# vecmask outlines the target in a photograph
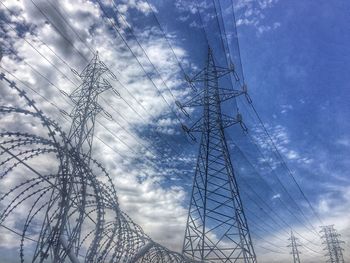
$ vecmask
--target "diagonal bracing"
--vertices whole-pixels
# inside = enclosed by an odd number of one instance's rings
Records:
[[[322,244],[326,245],[325,249],[327,252],[326,256],[328,257],[327,262],[332,263],[344,263],[343,252],[342,254],[343,249],[340,245],[345,242],[339,240],[340,234],[338,234],[334,227],[334,225],[329,225],[327,226],[321,226],[322,230],[320,231],[323,235],[320,237],[325,240]]]
[[[291,237],[287,240],[290,240],[291,244],[286,247],[290,247],[292,251],[291,252],[292,256],[293,254],[293,262],[296,263],[300,263],[300,253],[298,247],[300,247],[300,244],[298,242],[298,238],[295,237],[293,231],[291,231]]]
[[[204,90],[200,91],[194,98],[184,104],[176,103],[186,115],[185,107],[204,106],[203,116],[189,128],[183,125],[183,129],[194,139],[192,132],[201,132],[201,138],[188,216],[183,247],[183,254],[193,259],[215,262],[257,262],[241,200],[225,136],[224,129],[235,124],[239,124],[245,129],[240,113],[235,118],[222,114],[221,103],[246,93],[246,89],[236,90],[219,88],[219,78],[225,75],[234,73],[233,69],[216,66],[212,51],[209,47],[206,67],[192,78],[187,78],[191,85],[200,82],[204,82]]]

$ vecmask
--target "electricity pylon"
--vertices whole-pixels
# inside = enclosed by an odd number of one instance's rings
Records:
[[[296,263],[300,263],[300,253],[298,249],[298,248],[300,245],[299,243],[298,245],[298,240],[294,235],[293,231],[291,231],[291,237],[287,240],[290,240],[291,244],[286,247],[291,247],[292,250],[290,254],[294,255],[293,256],[293,262]]]
[[[0,73],[0,83],[2,88],[8,86],[11,91],[17,93],[26,106],[20,107],[0,105],[0,116],[12,120],[15,125],[8,125],[9,130],[0,132],[0,186],[0,228],[1,232],[8,230],[7,234],[11,235],[11,243],[18,242],[18,249],[10,248],[11,258],[15,259],[16,249],[18,262],[46,263],[51,262],[69,262],[73,263],[86,262],[138,262],[149,263],[160,262],[183,263],[195,262],[176,252],[171,251],[150,239],[143,231],[141,227],[134,223],[120,208],[113,182],[102,164],[91,158],[89,165],[84,155],[76,154],[74,147],[68,140],[66,135],[57,123],[46,116],[38,107],[35,101],[26,95],[25,91],[17,87],[16,83],[7,78],[4,73]],[[42,129],[36,128],[29,132],[24,132],[21,124],[23,117]],[[9,179],[15,184],[8,188]],[[48,161],[46,166],[43,170],[43,161]],[[5,226],[10,222],[10,227]]]
[[[90,63],[85,67],[81,73],[73,72],[82,79],[82,84],[73,91],[69,97],[75,105],[70,116],[72,118],[72,122],[68,138],[74,146],[76,151],[85,155],[88,160],[90,158],[95,124],[95,119],[97,114],[102,111],[108,116],[108,113],[104,111],[98,103],[98,97],[101,93],[110,89],[114,90],[108,81],[101,76],[106,73],[115,78],[115,76],[99,58],[98,53],[96,53]],[[82,149],[84,144],[86,144],[86,148]]]
[[[85,181],[90,175],[88,170],[90,165],[96,114],[104,110],[98,103],[98,96],[103,92],[112,88],[108,81],[101,77],[103,74],[108,73],[113,76],[104,63],[99,60],[97,52],[89,63],[80,74],[73,70],[73,72],[82,79],[82,84],[77,87],[69,96],[75,105],[70,115],[72,119],[70,130],[67,139],[70,143],[72,147],[69,153],[75,156],[75,160],[79,160],[82,162],[77,165],[67,165],[61,166],[59,172],[62,176],[62,183],[65,187],[61,194],[63,200],[60,204],[63,211],[59,218],[60,230],[54,235],[51,233],[58,228],[51,223],[49,217],[45,217],[45,226],[41,235],[44,240],[53,247],[54,262],[62,260],[66,254],[71,262],[75,263],[79,262],[79,253],[81,238],[85,229],[86,224],[84,221],[84,209],[89,201],[89,188],[85,185],[76,185],[77,178],[84,178]],[[94,241],[90,247],[90,251],[86,256],[87,261],[91,261],[96,255],[101,237],[101,230],[104,219],[102,202],[99,200],[96,204],[96,209],[98,218],[94,219],[100,223],[96,225],[96,233]],[[76,206],[76,202],[81,206],[80,216],[72,217],[69,213],[72,208]],[[98,189],[97,182],[93,182],[94,187]],[[63,109],[62,112],[68,115]],[[55,240],[50,237],[54,236]]]
[[[328,252],[325,256],[329,257],[328,258],[327,262],[332,263],[344,263],[343,252],[342,254],[343,249],[340,245],[345,242],[339,240],[338,237],[340,237],[340,234],[338,234],[334,227],[334,225],[329,225],[327,226],[321,226],[322,230],[320,232],[324,234],[320,237],[325,241],[321,244],[325,244],[327,246],[323,249],[328,251]]]
[[[257,262],[241,200],[224,132],[225,128],[238,123],[245,129],[240,113],[235,119],[222,113],[220,105],[224,102],[246,93],[246,89],[238,90],[219,88],[219,78],[229,74],[235,74],[233,68],[224,68],[215,65],[212,51],[209,47],[206,67],[192,78],[186,77],[191,85],[197,82],[204,82],[204,89],[189,101],[183,104],[176,103],[187,116],[186,107],[204,106],[203,117],[190,128],[183,125],[183,129],[194,139],[192,132],[201,132],[201,138],[200,147],[193,184],[191,199],[183,246],[183,254],[193,259],[214,262],[242,262],[246,263]]]

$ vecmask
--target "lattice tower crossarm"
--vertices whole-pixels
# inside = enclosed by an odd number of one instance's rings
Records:
[[[216,66],[212,51],[209,47],[206,67],[192,78],[188,78],[189,83],[204,82],[204,90],[200,92],[191,100],[183,104],[177,102],[177,104],[186,115],[185,107],[204,106],[203,116],[190,129],[183,125],[184,130],[194,139],[192,132],[201,132],[201,138],[200,145],[192,191],[183,247],[183,254],[193,259],[215,262],[236,262],[253,263],[257,262],[237,184],[224,131],[225,128],[238,123],[245,129],[240,113],[234,118],[223,114],[220,107],[223,102],[246,93],[246,89],[238,90],[219,88],[219,78],[225,75],[233,73],[233,69]]]

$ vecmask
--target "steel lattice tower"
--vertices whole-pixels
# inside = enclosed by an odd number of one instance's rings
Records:
[[[327,262],[332,263],[344,263],[343,252],[342,254],[343,249],[340,245],[345,242],[338,240],[340,236],[334,228],[334,225],[330,225],[326,226],[321,226],[322,230],[320,232],[324,234],[320,237],[325,241],[321,244],[325,244],[327,246],[323,249],[328,251],[329,252],[325,255],[329,257],[328,258]]]
[[[102,61],[101,63],[97,52],[89,63],[81,73],[71,70],[82,80],[82,84],[77,87],[69,96],[74,103],[74,107],[72,111],[69,115],[72,119],[70,130],[67,138],[73,147],[71,152],[84,162],[88,169],[91,159],[92,145],[94,133],[95,121],[96,116],[99,112],[104,111],[98,103],[98,96],[103,92],[112,88],[108,81],[101,76],[106,73],[114,76]],[[63,223],[62,227],[68,236],[75,236],[69,240],[62,234],[58,236],[59,241],[54,247],[54,260],[61,260],[62,256],[62,250],[65,251],[71,262],[79,262],[78,257],[78,249],[73,249],[70,247],[79,247],[81,232],[82,222],[81,218],[76,219],[79,225],[76,229],[76,233],[73,235],[71,228],[71,223],[68,214],[64,214],[61,219]],[[84,176],[85,170],[78,166],[71,168],[71,171],[65,169],[60,172],[66,176],[65,182],[68,184],[66,195],[64,194],[65,202],[70,202],[67,197],[80,193],[81,202],[85,205],[87,190],[85,186],[78,190],[74,188],[74,178],[79,178]],[[98,247],[98,242],[91,246],[91,251],[97,251]],[[97,210],[102,210],[101,204],[97,203]],[[50,223],[47,221],[47,225],[50,230],[47,232],[51,234]],[[91,252],[86,258],[90,259],[94,256]],[[97,233],[101,229],[96,229]],[[98,215],[102,218],[104,215]]]
[[[105,64],[99,60],[98,52],[97,52],[88,65],[83,70],[80,74],[75,72],[82,80],[82,84],[73,91],[70,96],[75,105],[70,115],[72,119],[72,123],[68,137],[75,147],[77,152],[84,153],[87,160],[91,156],[91,152],[96,115],[103,110],[98,103],[98,96],[103,92],[113,88],[107,80],[101,77],[106,73],[114,77],[113,73],[109,70]],[[86,149],[82,149],[84,144],[86,144]]]
[[[224,129],[235,124],[240,124],[245,128],[240,114],[235,118],[222,114],[221,104],[225,101],[246,93],[245,89],[241,91],[236,90],[219,88],[219,77],[236,72],[231,69],[216,66],[212,51],[209,47],[206,67],[192,78],[186,78],[190,83],[203,82],[205,88],[189,101],[183,104],[176,102],[184,113],[186,107],[204,106],[203,117],[190,128],[183,125],[183,129],[194,139],[192,132],[201,132],[201,139],[192,191],[191,199],[183,246],[183,254],[193,259],[215,262],[257,262],[241,200],[225,136]]]
[[[298,249],[298,248],[300,245],[299,243],[298,245],[298,240],[294,235],[293,231],[291,231],[291,237],[287,240],[290,240],[291,244],[287,246],[292,248],[291,254],[293,255],[293,262],[296,263],[300,263],[300,253]]]

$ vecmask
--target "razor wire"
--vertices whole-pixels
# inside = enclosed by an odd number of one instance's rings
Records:
[[[144,233],[141,227],[133,222],[130,217],[120,209],[116,191],[111,178],[105,168],[98,161],[76,150],[58,123],[48,117],[37,107],[35,102],[11,80],[1,73],[0,81],[8,86],[13,93],[17,93],[24,105],[18,106],[0,105],[0,117],[6,124],[0,131],[0,226],[18,247],[18,258],[20,262],[136,262],[193,262],[178,253],[171,251],[157,243]],[[25,131],[26,124],[31,126],[30,131]]]

